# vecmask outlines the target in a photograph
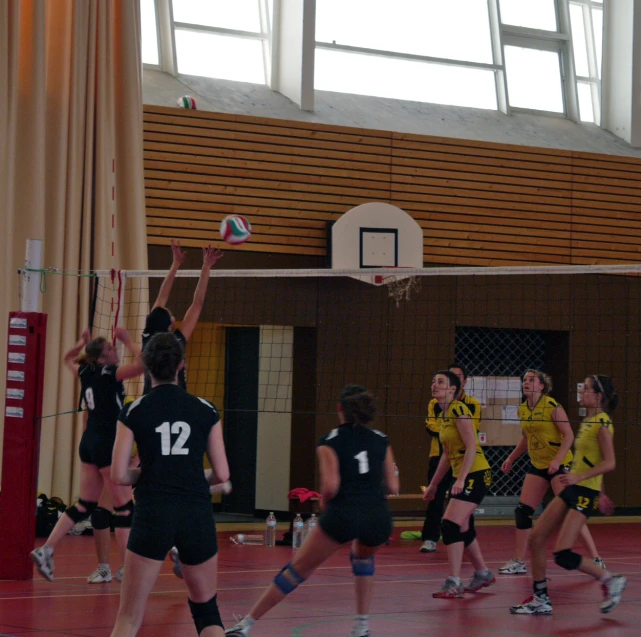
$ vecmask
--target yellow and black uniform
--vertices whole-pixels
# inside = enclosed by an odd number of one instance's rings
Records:
[[[459,477],[465,457],[466,449],[457,426],[457,419],[464,416],[472,417],[470,410],[463,402],[455,400],[448,407],[446,412],[442,412],[437,418],[440,432],[439,436],[443,449],[449,459],[454,479]],[[459,495],[452,495],[452,498],[473,502],[480,504],[488,488],[492,482],[492,476],[489,464],[476,436],[475,442],[476,446],[475,458],[466,478],[465,488]]]
[[[603,461],[603,454],[598,438],[601,428],[606,427],[612,435],[614,431],[612,420],[604,411],[594,416],[583,420],[575,440],[575,453],[571,469],[571,473],[579,474],[596,466]],[[599,475],[582,481],[563,490],[560,496],[569,507],[583,513],[587,518],[598,509],[600,491],[602,486],[603,476]]]
[[[554,460],[563,441],[564,437],[556,425],[553,418],[553,412],[560,405],[555,400],[543,394],[532,410],[526,400],[519,406],[518,413],[523,431],[527,439],[528,445],[528,451],[532,465],[529,473],[536,475],[550,481],[556,476],[567,472],[572,459],[572,452],[568,450],[563,459],[558,472],[554,474],[548,474],[549,464]]]

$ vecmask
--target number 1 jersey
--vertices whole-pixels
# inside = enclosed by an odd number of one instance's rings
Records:
[[[220,420],[216,407],[210,402],[189,394],[177,385],[163,384],[154,388],[147,394],[128,405],[122,410],[119,420],[133,432],[141,462],[141,476],[135,488],[137,501],[150,497],[179,496],[194,499],[210,499],[209,487],[204,475],[203,460],[211,430]]]
[[[328,446],[332,448],[338,457],[341,484],[338,493],[334,499],[335,503],[367,499],[381,499],[385,498],[384,475],[384,462],[389,444],[387,436],[378,430],[370,429],[364,426],[357,426],[347,423],[335,429],[320,439],[319,446]]]

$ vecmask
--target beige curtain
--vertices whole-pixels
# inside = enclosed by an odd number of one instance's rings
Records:
[[[17,270],[23,264],[26,238],[44,240],[44,265],[70,273],[112,268],[147,269],[142,150],[142,104],[139,2],[131,0],[0,0],[0,231],[4,245],[0,253],[0,268],[5,284],[0,295],[0,373],[5,379],[7,313],[19,307]],[[89,320],[91,279],[74,276],[47,275],[41,310],[48,314],[48,325],[43,416],[75,409],[78,401],[78,383],[61,363],[65,351],[73,345]],[[77,449],[83,425],[78,414],[46,418],[42,425],[39,490],[69,502],[78,495],[79,463]],[[111,255],[114,236],[115,256]]]

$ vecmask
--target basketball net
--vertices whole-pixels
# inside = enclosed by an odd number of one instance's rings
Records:
[[[388,277],[384,277],[382,283],[388,287],[388,296],[395,299],[396,303],[396,307],[400,307],[400,301],[404,299],[408,301],[410,300],[412,294],[417,293],[420,289],[420,282],[418,276],[409,276],[403,277],[392,276]]]

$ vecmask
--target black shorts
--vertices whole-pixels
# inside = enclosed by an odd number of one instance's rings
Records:
[[[79,454],[80,458],[83,463],[95,465],[100,469],[111,466],[112,462],[112,455],[115,439],[109,436],[106,436],[92,429],[88,428],[83,432],[79,447]]]
[[[464,490],[459,494],[455,495],[451,494],[451,486],[450,487],[450,498],[470,502],[480,505],[492,483],[492,473],[490,469],[471,472],[467,477]],[[453,478],[452,485],[456,482],[456,478]]]
[[[539,469],[531,465],[528,474],[534,475],[542,478],[551,483],[553,479],[570,471],[570,465],[560,465],[559,469],[556,473],[552,474],[548,473],[548,469]]]
[[[572,485],[565,488],[559,495],[569,508],[578,511],[588,518],[598,510],[599,504],[599,498],[600,492],[581,485]]]
[[[357,539],[362,545],[370,547],[377,547],[388,541],[392,531],[392,517],[387,500],[375,501],[368,504],[360,503],[356,505],[347,503],[330,503],[319,519],[319,524],[322,530],[331,538],[338,543],[343,544]]]
[[[176,546],[179,552],[181,562],[187,565],[197,565],[205,562],[217,554],[218,548],[213,510],[210,502],[185,503],[177,498],[167,498],[163,497],[136,502],[133,520],[127,548],[137,555],[162,562],[172,547]]]

